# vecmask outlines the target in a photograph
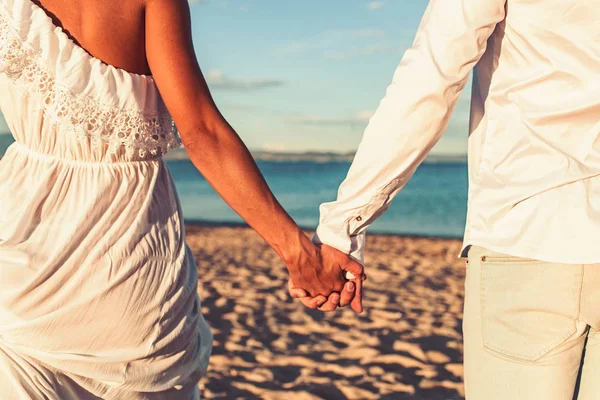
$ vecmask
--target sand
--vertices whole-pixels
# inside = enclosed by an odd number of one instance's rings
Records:
[[[258,235],[248,228],[219,226],[206,227],[186,224],[187,239],[198,263],[199,287],[203,312],[214,333],[214,347],[209,372],[200,385],[203,399],[283,399],[287,400],[338,399],[432,399],[447,400],[462,399],[464,395],[463,383],[461,322],[464,291],[464,262],[456,257],[461,245],[459,240],[370,235],[367,242],[366,269],[369,279],[366,284],[364,305],[365,311],[360,315],[347,308],[328,313],[307,309],[301,303],[290,298],[286,289],[288,275],[284,265]]]

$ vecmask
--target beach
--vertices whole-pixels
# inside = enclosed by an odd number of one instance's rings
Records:
[[[284,264],[253,230],[245,227],[187,222],[186,227],[187,241],[197,261],[202,310],[214,334],[214,346],[208,374],[200,383],[202,399],[283,399],[287,400],[348,399],[413,399],[452,400],[464,398],[461,329],[465,270],[464,261],[457,258],[461,244],[461,240],[379,235],[368,235],[365,265],[368,280],[365,287],[364,312],[360,315],[347,308],[328,313],[308,309],[288,296],[286,286],[288,275]]]

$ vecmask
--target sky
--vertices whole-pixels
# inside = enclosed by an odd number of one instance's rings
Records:
[[[382,97],[403,54],[412,44],[416,30],[427,4],[427,0],[316,0],[292,1],[270,0],[190,0],[194,44],[199,62],[218,107],[250,149],[292,152],[299,151],[318,151],[349,152],[356,150],[368,121]],[[436,154],[466,154],[470,83],[461,96],[446,133],[432,152]],[[7,131],[4,121],[0,120],[0,132]]]

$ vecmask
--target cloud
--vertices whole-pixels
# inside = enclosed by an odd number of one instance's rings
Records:
[[[384,5],[383,1],[372,1],[368,3],[368,9],[371,10],[376,10],[381,9]]]
[[[344,50],[334,51],[325,51],[321,54],[326,58],[334,60],[345,60],[350,59],[356,57],[364,56],[368,56],[376,54],[385,53],[391,51],[398,50],[396,46],[392,46],[387,44],[372,44],[370,45],[366,45],[362,47],[352,47],[348,49]]]
[[[237,79],[228,77],[222,71],[214,70],[216,71],[211,71],[206,74],[206,79],[211,88],[212,89],[216,89],[238,91],[248,91],[259,90],[274,87],[278,87],[284,85],[286,81],[275,79]]]
[[[326,51],[339,49],[347,44],[354,44],[361,42],[383,41],[386,37],[385,32],[379,28],[364,28],[360,29],[349,29],[327,30],[319,34],[301,39],[288,42],[280,48],[285,52],[298,53],[317,50],[322,52]]]
[[[413,32],[410,36],[398,38],[390,40],[383,29],[379,28],[361,28],[359,29],[350,29],[328,30],[316,35],[297,40],[291,41],[278,48],[281,52],[299,54],[308,53],[319,54],[324,58],[336,60],[343,60],[360,57],[367,57],[375,54],[399,52],[412,42]]]
[[[285,152],[287,148],[285,144],[286,143],[278,142],[265,142],[264,144],[263,142],[262,150],[272,152]]]
[[[251,112],[270,112],[271,110],[261,105],[253,104],[232,103],[230,102],[220,102],[218,107],[225,109],[234,111]]]
[[[188,0],[188,1],[191,5],[202,4],[209,5],[207,4],[215,5],[219,7],[226,8],[230,5],[228,0]]]
[[[334,30],[327,31],[324,36],[334,39],[362,38],[370,38],[385,39],[386,35],[382,29],[378,28],[364,28],[360,29]]]
[[[320,126],[338,126],[358,124],[362,125],[366,125],[374,112],[369,110],[365,110],[359,112],[354,115],[345,117],[336,117],[312,116],[308,115],[308,116],[293,117],[288,119],[290,123],[299,125]]]

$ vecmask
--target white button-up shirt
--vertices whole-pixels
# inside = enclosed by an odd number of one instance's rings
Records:
[[[431,0],[419,27],[414,44],[404,55],[385,96],[370,121],[347,177],[339,189],[337,200],[320,206],[321,218],[314,241],[335,247],[362,262],[366,228],[387,209],[392,199],[406,183],[445,130],[458,97],[474,66],[469,143],[469,196],[464,245],[477,245],[512,255],[564,263],[600,263],[600,0]]]

